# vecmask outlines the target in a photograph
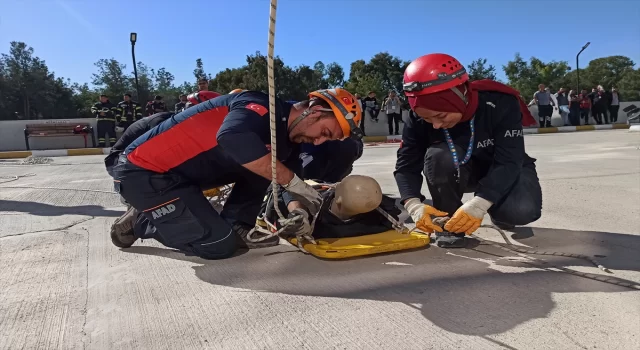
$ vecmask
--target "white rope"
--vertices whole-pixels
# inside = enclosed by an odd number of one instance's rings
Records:
[[[278,190],[277,173],[276,169],[277,165],[276,124],[276,94],[275,85],[274,62],[274,46],[275,32],[276,18],[277,0],[271,0],[270,7],[270,17],[268,43],[268,77],[269,93],[270,115],[271,158],[272,178],[272,191],[275,204],[278,203]],[[274,206],[279,219],[285,219],[277,204]]]

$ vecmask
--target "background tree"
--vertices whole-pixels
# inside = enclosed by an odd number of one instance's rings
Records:
[[[519,91],[526,101],[530,100],[537,89],[538,84],[544,84],[550,87],[554,90],[562,86],[569,87],[568,83],[565,77],[571,69],[566,61],[553,61],[546,63],[537,58],[532,57],[529,62],[525,61],[517,52],[514,59],[502,67],[508,80],[508,84]]]
[[[471,62],[468,66],[468,72],[470,80],[480,80],[485,79],[496,80],[496,68],[492,65],[487,65],[487,58],[480,58]]]
[[[106,93],[113,103],[120,102],[123,94],[129,92],[143,105],[156,94],[163,96],[169,108],[177,101],[180,93],[190,93],[197,90],[195,80],[176,86],[175,77],[165,68],[155,69],[137,61],[138,80],[140,87],[140,97],[136,92],[134,75],[125,65],[113,58],[104,58],[95,63],[96,71],[90,78],[91,83],[74,83],[51,72],[44,61],[35,55],[34,49],[21,42],[11,42],[8,53],[0,55],[0,120],[17,119],[92,117],[89,110],[90,106],[97,101],[100,93]],[[381,99],[391,90],[399,92],[402,98],[402,78],[408,62],[382,51],[368,60],[357,60],[351,63],[349,76],[346,81],[343,67],[334,62],[326,63],[318,61],[311,65],[287,66],[280,57],[275,57],[276,89],[278,97],[288,100],[304,100],[310,91],[343,86],[353,93],[367,94],[370,90],[376,92]],[[544,62],[536,57],[525,60],[516,53],[513,59],[502,67],[510,85],[519,90],[526,100],[530,100],[539,83],[544,83],[554,90],[560,87],[576,89],[576,74],[565,61]],[[580,86],[589,89],[601,84],[608,90],[615,84],[620,91],[624,101],[640,100],[640,69],[635,69],[635,64],[630,58],[623,56],[610,56],[592,60],[580,72]],[[210,80],[210,89],[224,94],[238,88],[268,92],[267,77],[267,58],[259,52],[247,56],[243,66],[218,72],[213,78],[206,72],[201,58],[196,59],[196,67],[193,73],[196,78],[204,77]],[[495,67],[487,63],[487,59],[481,58],[471,62],[468,66],[471,79],[496,79]]]
[[[92,75],[92,84],[103,94],[109,96],[112,103],[118,103],[117,99],[132,89],[131,78],[125,73],[126,69],[126,65],[120,63],[116,60],[112,58],[110,59],[101,59],[93,65],[97,66],[98,71]],[[141,89],[145,83],[146,66],[138,64],[138,73]]]

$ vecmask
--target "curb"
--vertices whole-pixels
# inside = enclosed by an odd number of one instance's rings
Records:
[[[0,152],[0,159],[7,159],[26,158],[30,156],[41,157],[50,157],[71,156],[94,155],[106,155],[110,153],[110,148],[83,148],[79,149],[70,149],[48,150],[19,151]]]
[[[624,129],[629,129],[637,131],[640,131],[639,126],[633,126],[631,127],[627,124],[608,124],[606,125],[592,125],[570,126],[557,127],[539,128],[523,128],[524,134],[537,134],[560,133],[590,131],[601,130]],[[363,139],[364,142],[379,143],[398,143],[402,141],[401,135],[394,135],[390,136],[365,136]]]
[[[608,124],[604,125],[592,125],[570,126],[555,127],[541,128],[524,128],[524,134],[536,134],[559,133],[573,132],[588,131],[603,130],[622,129],[628,129],[631,127],[627,124]]]
[[[90,155],[106,155],[110,153],[110,148],[82,148],[80,149],[39,150],[27,151],[16,151],[0,152],[0,159],[8,159],[25,158],[30,156],[43,157],[75,156]],[[629,132],[640,132],[640,125],[635,125],[631,126],[627,124],[608,124],[606,125],[589,125],[540,128],[524,128],[524,134],[537,134],[560,133],[601,130],[622,129],[629,129]],[[400,143],[402,139],[401,135],[393,135],[391,136],[365,136],[362,140],[366,143]]]

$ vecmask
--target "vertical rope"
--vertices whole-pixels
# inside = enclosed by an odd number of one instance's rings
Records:
[[[278,203],[278,192],[277,173],[276,169],[277,163],[277,147],[276,142],[277,138],[276,129],[276,93],[275,86],[274,63],[274,45],[276,18],[277,0],[270,0],[270,18],[268,44],[268,79],[269,93],[270,115],[271,158],[272,176],[272,190],[274,202],[274,207],[280,219],[284,219],[284,217],[280,210]]]

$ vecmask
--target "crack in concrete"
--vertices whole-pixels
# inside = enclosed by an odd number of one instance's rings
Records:
[[[89,232],[86,228],[82,228],[86,233],[86,277],[84,293],[85,293],[85,300],[83,308],[83,314],[84,318],[81,330],[83,336],[82,340],[83,344],[83,349],[91,348],[90,347],[92,341],[91,337],[87,335],[86,329],[88,318],[89,291],[89,272],[90,236]]]
[[[28,234],[40,233],[44,232],[63,231],[71,228],[75,226],[86,222],[90,220],[95,219],[95,217],[91,216],[91,217],[73,222],[67,225],[61,227],[50,229],[46,229],[34,231],[23,232],[21,233],[11,234],[0,237],[0,239],[4,239],[4,238],[20,236]]]

